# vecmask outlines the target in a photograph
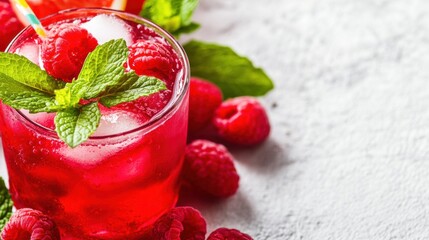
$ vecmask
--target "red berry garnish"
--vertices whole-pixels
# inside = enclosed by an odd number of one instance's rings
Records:
[[[270,125],[268,117],[265,110],[256,98],[248,97],[239,97],[230,99],[222,103],[216,111],[213,122],[217,129],[220,136],[226,141],[237,145],[250,146],[258,144],[266,140],[270,132]]]
[[[140,40],[132,44],[129,48],[130,51],[129,55],[128,62],[129,67],[133,70],[139,75],[153,76],[165,81],[169,89],[174,82],[177,71],[181,68],[180,62],[177,56],[174,52],[172,48],[166,44],[161,44],[163,43],[147,40]]]
[[[88,54],[95,49],[98,44],[96,39],[85,29],[73,24],[64,24],[55,27],[49,31],[47,38],[43,40],[41,47],[41,55],[43,66],[48,73],[52,76],[64,80],[62,81],[70,82],[77,77]]]
[[[219,228],[212,232],[207,239],[208,240],[253,240],[250,236],[235,229],[221,228]]]
[[[239,176],[234,165],[233,158],[232,156],[224,146],[207,140],[195,140],[186,147],[185,156],[185,161],[183,170],[184,177],[188,183],[196,187],[200,190],[216,197],[229,197],[237,192],[239,184]]]
[[[1,1],[0,4],[0,51],[4,51],[13,38],[18,34],[20,30],[22,30],[24,26],[21,23],[13,11],[11,6],[9,2],[7,1]]]
[[[12,216],[9,221],[5,226],[1,233],[2,240],[59,240],[60,236],[59,231],[56,225],[50,218],[39,211],[28,208],[23,208],[17,210]]]
[[[153,229],[153,239],[162,240],[204,240],[207,231],[206,228],[206,222],[199,211],[191,207],[176,207],[165,214],[158,219],[155,223]]]
[[[191,134],[196,134],[200,130],[209,124],[213,117],[214,113],[217,108],[222,102],[222,93],[220,89],[214,84],[205,80],[193,77],[192,76],[190,83],[189,111],[189,119],[188,132]]]

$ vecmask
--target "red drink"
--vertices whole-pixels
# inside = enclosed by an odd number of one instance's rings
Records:
[[[74,148],[69,147],[59,139],[53,130],[52,119],[55,114],[31,114],[13,109],[5,105],[1,106],[0,126],[5,156],[8,170],[11,195],[17,208],[29,207],[40,210],[54,219],[60,228],[62,239],[138,239],[158,217],[175,205],[179,188],[179,178],[186,142],[187,125],[189,68],[184,51],[167,33],[145,20],[129,14],[106,10],[82,9],[62,13],[41,21],[48,29],[51,24],[75,23],[87,26],[107,21],[90,21],[95,16],[121,18],[126,25],[127,41],[129,45],[137,39],[143,39],[162,42],[169,45],[177,55],[180,67],[176,74],[164,78],[169,89],[141,99],[130,104],[122,104],[111,109],[102,108],[103,117],[98,130],[89,140]],[[38,38],[31,28],[28,28],[14,40],[9,48],[9,52],[16,52],[27,56],[38,64]]]

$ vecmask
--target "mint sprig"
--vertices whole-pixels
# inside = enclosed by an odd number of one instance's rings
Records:
[[[255,67],[251,61],[247,58],[239,55],[230,48],[229,47],[211,43],[207,43],[193,40],[185,44],[184,47],[189,59],[191,67],[191,75],[194,76],[203,78],[213,82],[220,87],[225,98],[247,95],[248,96],[261,96],[265,94],[274,87],[273,83],[266,73],[260,68]]]
[[[12,214],[12,210],[13,204],[12,200],[7,188],[6,187],[3,178],[0,177],[0,232],[1,232],[5,225],[9,220]]]
[[[0,69],[0,100],[14,108],[28,110],[32,113],[39,112],[57,112],[55,119],[55,129],[59,137],[68,145],[73,148],[85,141],[95,132],[100,122],[101,116],[98,103],[110,108],[120,103],[131,101],[143,96],[147,96],[162,90],[166,89],[165,83],[157,78],[144,76],[139,76],[133,71],[125,73],[124,64],[128,56],[128,50],[125,40],[119,39],[110,41],[98,46],[86,58],[81,71],[77,78],[70,83],[65,84],[59,80],[54,79],[38,66],[25,58],[11,53],[0,53],[0,66],[6,62],[10,64]],[[87,100],[88,104],[81,104],[82,99]]]
[[[199,24],[192,22],[192,15],[194,11],[198,5],[198,0],[146,0],[143,9],[140,14],[143,17],[149,19],[159,25],[164,29],[168,31],[177,37],[184,33],[189,33],[199,28]]]

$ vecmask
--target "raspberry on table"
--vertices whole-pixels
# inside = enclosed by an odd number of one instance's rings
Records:
[[[177,207],[172,209],[159,218],[154,224],[153,229],[153,239],[162,240],[204,240],[207,231],[206,228],[206,222],[199,211],[191,207]]]
[[[250,146],[258,144],[266,140],[270,132],[270,125],[268,117],[265,110],[255,97],[238,97],[227,100],[221,104],[215,113],[215,116],[213,122],[217,129],[219,135],[225,140],[233,144],[244,146]]]
[[[190,81],[189,111],[188,130],[189,134],[195,134],[209,124],[213,117],[214,113],[217,108],[222,102],[222,93],[219,87],[209,81],[194,77],[192,77]]]
[[[170,89],[174,82],[177,71],[181,68],[180,62],[177,56],[169,45],[149,40],[139,40],[133,44],[129,47],[130,53],[129,51],[128,63],[129,67],[133,70],[139,75],[143,75],[156,77],[166,82],[168,88]]]
[[[207,140],[195,140],[186,147],[185,154],[185,161],[183,169],[183,173],[185,180],[202,191],[216,197],[229,197],[236,193],[239,186],[239,176],[234,165],[233,158],[232,156],[224,146]]]
[[[62,24],[62,25],[55,27],[48,32],[48,37],[42,41],[41,48],[41,57],[45,70],[52,76],[67,82],[70,82],[79,75],[84,62],[88,54],[95,49],[98,44],[97,40],[85,29],[74,24]]]
[[[207,239],[208,240],[253,240],[250,236],[235,229],[221,228],[219,228],[212,232]]]
[[[13,38],[21,31],[24,27],[18,19],[11,6],[9,2],[7,1],[0,1],[0,51],[4,51]]]
[[[23,208],[17,210],[12,216],[1,232],[1,238],[4,240],[29,240],[27,239],[36,240],[60,240],[60,234],[55,222],[38,210],[34,210],[29,208]]]

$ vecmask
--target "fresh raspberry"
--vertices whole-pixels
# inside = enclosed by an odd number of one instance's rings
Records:
[[[189,121],[188,132],[191,134],[196,134],[200,130],[209,124],[213,117],[214,113],[217,108],[222,102],[222,93],[220,89],[214,84],[205,80],[193,77],[192,76],[190,83],[189,111]]]
[[[61,79],[67,82],[71,82],[72,79],[77,77],[88,54],[95,49],[98,44],[96,39],[85,29],[73,24],[62,24],[62,25],[55,27],[49,31],[47,38],[43,40],[41,47],[41,56],[44,68],[53,77]]]
[[[135,71],[138,75],[142,75],[153,76],[161,79],[165,81],[169,89],[174,82],[174,78],[176,74],[181,67],[180,62],[177,56],[174,52],[172,48],[166,44],[162,44],[158,42],[147,40],[140,40],[130,46],[129,49],[130,51],[128,61],[129,67]]]
[[[256,98],[248,97],[238,97],[236,98],[230,99],[222,103],[216,111],[213,122],[217,129],[219,135],[225,140],[236,145],[249,146],[258,144],[264,141],[268,136],[270,132],[270,125],[268,117],[265,110]]]
[[[39,211],[28,208],[23,208],[17,210],[12,216],[9,221],[5,226],[1,234],[2,239],[5,240],[59,240],[60,236],[59,231],[56,225],[50,218]]]
[[[134,41],[145,40],[149,40],[158,41],[156,40],[160,39],[160,35],[158,35],[155,31],[145,25],[139,24],[132,28],[134,32],[135,33],[131,35],[135,37],[133,39]]]
[[[17,18],[17,17],[13,11],[11,6],[9,2],[5,1],[0,1],[0,51],[4,51],[12,39],[18,34],[21,29],[23,29],[23,26]]]
[[[184,169],[184,177],[190,184],[207,193],[216,197],[228,197],[236,193],[239,185],[239,176],[235,168],[232,156],[224,146],[207,140],[195,140],[186,147]]]
[[[155,223],[153,229],[153,239],[162,240],[204,240],[206,233],[206,222],[199,211],[191,207],[176,207],[165,214],[158,219]]]
[[[210,234],[207,240],[253,240],[250,236],[235,229],[222,228],[218,228],[220,229],[217,229]]]

